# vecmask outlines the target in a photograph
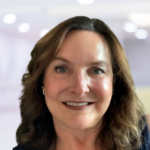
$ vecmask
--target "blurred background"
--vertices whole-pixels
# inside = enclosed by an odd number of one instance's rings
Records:
[[[37,41],[46,33],[56,25],[62,21],[68,18],[79,15],[84,15],[93,18],[98,18],[104,21],[112,30],[116,34],[124,49],[128,59],[135,84],[137,93],[144,105],[147,113],[150,113],[150,0],[12,0],[0,0],[0,144],[0,150],[9,150],[16,146],[15,135],[16,130],[20,122],[19,101],[18,99],[21,93],[21,79],[26,70],[27,65],[30,59],[30,53]]]

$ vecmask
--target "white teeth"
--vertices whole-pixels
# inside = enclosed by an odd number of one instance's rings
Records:
[[[64,102],[68,105],[73,106],[83,106],[88,104],[88,102],[77,103],[73,102]]]

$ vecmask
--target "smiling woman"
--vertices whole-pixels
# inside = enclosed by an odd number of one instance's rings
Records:
[[[22,122],[17,131],[17,138],[18,146],[13,150],[28,150],[32,149],[43,150],[124,150],[134,150],[138,149],[143,150],[148,150],[150,140],[147,120],[146,119],[142,105],[138,99],[134,90],[134,85],[126,57],[120,44],[116,37],[105,23],[97,19],[91,19],[81,16],[83,17],[74,17],[63,22],[58,25],[37,42],[31,54],[31,60],[28,66],[28,73],[24,74],[22,81],[24,87],[21,98],[21,110]]]
[[[54,126],[57,132],[58,125],[62,131],[64,127],[68,130],[72,129],[76,130],[76,134],[80,134],[77,132],[85,132],[85,130],[90,128],[94,130],[101,126],[102,122],[102,118],[104,114],[108,108],[112,95],[113,76],[110,56],[107,44],[103,38],[96,33],[89,31],[72,31],[65,38],[55,59],[53,60],[45,71],[44,82],[45,100],[49,110],[52,113]],[[71,111],[73,110],[79,110],[77,111]]]

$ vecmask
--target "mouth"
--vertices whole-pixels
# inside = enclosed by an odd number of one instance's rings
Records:
[[[79,103],[75,102],[63,102],[63,104],[71,106],[84,106],[93,104],[95,102],[77,102]]]
[[[74,110],[81,110],[86,109],[92,106],[95,102],[63,102],[64,105],[68,108]]]

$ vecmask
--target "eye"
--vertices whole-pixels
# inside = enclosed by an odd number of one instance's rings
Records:
[[[63,73],[68,72],[67,68],[64,66],[59,66],[55,67],[55,70],[59,73]]]
[[[104,72],[99,68],[92,68],[90,71],[91,74],[100,74]]]

